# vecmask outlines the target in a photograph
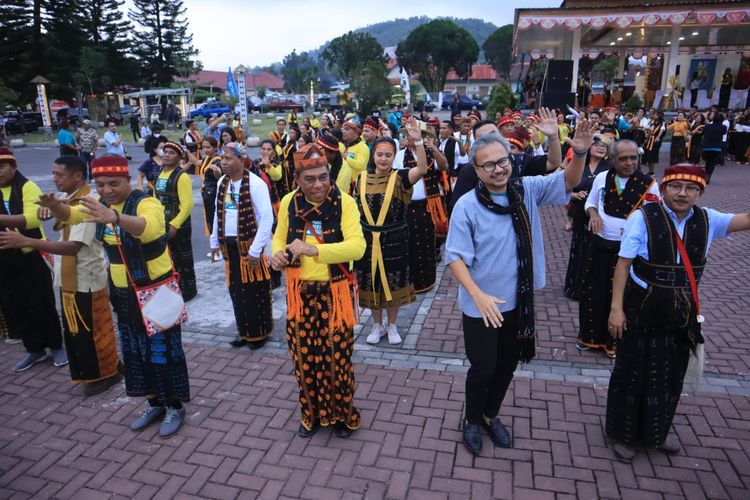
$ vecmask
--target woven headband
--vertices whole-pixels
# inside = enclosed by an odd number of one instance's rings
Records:
[[[92,176],[95,177],[103,176],[114,177],[126,177],[130,175],[128,166],[124,165],[97,165],[92,167]]]
[[[704,190],[706,186],[706,181],[703,177],[696,175],[692,174],[680,173],[675,173],[664,176],[662,180],[662,185],[666,185],[668,183],[672,181],[687,181],[692,182],[699,185]]]
[[[387,147],[388,148],[395,152],[396,152],[396,148],[395,144],[389,141],[384,140],[375,144],[373,147],[373,151],[375,151],[381,148]]]

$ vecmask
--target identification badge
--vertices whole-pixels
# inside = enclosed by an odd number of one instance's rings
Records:
[[[705,317],[699,314],[698,314],[696,319],[699,324],[701,324],[705,322]]]

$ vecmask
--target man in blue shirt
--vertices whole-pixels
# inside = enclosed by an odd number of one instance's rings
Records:
[[[69,155],[73,156],[77,156],[80,148],[77,146],[75,138],[71,131],[72,127],[72,123],[66,120],[60,123],[60,127],[57,138],[60,150],[60,155],[65,156]]]
[[[635,456],[635,447],[656,448],[668,454],[678,453],[681,448],[677,439],[668,435],[680,396],[691,351],[700,361],[703,338],[700,327],[704,320],[701,314],[697,287],[704,269],[707,253],[713,239],[726,237],[731,232],[750,230],[750,214],[727,214],[695,206],[706,188],[706,172],[701,166],[677,165],[666,169],[661,188],[663,203],[649,203],[631,215],[626,222],[614,276],[611,310],[608,325],[613,337],[617,339],[617,358],[609,384],[605,430],[619,459],[628,463]]]
[[[533,292],[545,286],[545,265],[539,206],[567,203],[570,192],[580,181],[587,152],[593,141],[593,125],[583,119],[577,129],[573,143],[574,159],[566,170],[547,176],[534,176],[511,180],[510,143],[501,135],[494,133],[477,138],[469,152],[470,160],[479,178],[474,190],[459,199],[453,210],[446,246],[446,262],[459,282],[459,304],[463,312],[463,329],[467,356],[471,364],[466,381],[466,423],[462,439],[470,452],[477,455],[482,447],[480,425],[486,429],[496,446],[511,447],[511,437],[498,418],[499,409],[519,361],[528,362],[534,356],[535,334]]]

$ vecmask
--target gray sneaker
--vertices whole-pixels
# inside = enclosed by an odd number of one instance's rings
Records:
[[[165,406],[152,406],[147,403],[147,408],[142,412],[140,416],[133,421],[130,426],[131,430],[136,431],[141,431],[155,422],[164,416],[165,410]]]
[[[165,417],[159,429],[159,436],[162,438],[166,438],[170,437],[176,433],[182,425],[185,417],[185,408],[176,409],[167,407]]]
[[[6,338],[4,341],[5,344],[10,345],[16,345],[22,343],[22,339]]]
[[[69,363],[66,351],[64,347],[61,347],[57,349],[50,349],[53,360],[54,366],[59,367],[65,366]]]
[[[22,372],[30,368],[35,364],[45,360],[49,357],[46,351],[41,352],[31,352],[27,353],[24,359],[17,364],[16,364],[14,368],[15,372]]]

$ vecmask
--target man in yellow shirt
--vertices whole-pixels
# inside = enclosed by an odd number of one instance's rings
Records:
[[[197,294],[197,288],[191,239],[192,232],[191,223],[191,213],[194,205],[192,191],[192,182],[190,177],[180,166],[180,162],[185,156],[185,152],[179,144],[171,140],[163,144],[162,169],[155,182],[154,189],[154,195],[164,207],[168,225],[168,244],[175,267],[180,276],[180,288],[185,302],[192,300]]]
[[[137,286],[146,286],[164,279],[171,275],[172,265],[167,248],[164,208],[158,200],[132,188],[127,161],[123,156],[107,155],[92,161],[92,171],[100,197],[98,201],[88,197],[82,198],[79,205],[72,207],[63,203],[51,194],[41,195],[39,204],[49,208],[54,218],[72,225],[88,222],[97,222],[97,238],[102,241],[110,262],[111,300],[116,315],[124,365],[126,394],[131,397],[146,397],[148,405],[140,416],[131,423],[132,431],[140,431],[164,417],[158,435],[166,438],[177,432],[186,417],[183,403],[190,401],[190,392],[186,360],[181,343],[181,329],[178,325],[151,336],[147,334],[134,288],[128,276],[128,272]]]
[[[353,120],[349,120],[344,123],[341,128],[343,143],[340,147],[344,147],[342,153],[352,171],[352,178],[356,179],[359,175],[367,166],[370,155],[370,151],[368,145],[361,139],[360,134],[361,130],[359,124]]]
[[[295,180],[299,188],[286,195],[281,202],[277,227],[273,239],[271,264],[276,270],[285,269],[287,289],[287,340],[295,367],[295,374],[300,390],[301,423],[297,433],[302,437],[310,437],[322,426],[333,426],[335,435],[344,438],[360,427],[360,416],[353,403],[355,383],[351,359],[353,347],[353,328],[356,321],[348,268],[350,262],[362,258],[366,245],[355,200],[331,183],[326,158],[318,146],[304,145],[295,155]]]
[[[11,331],[19,333],[28,354],[14,368],[16,372],[25,371],[35,364],[48,358],[47,347],[51,350],[55,366],[65,366],[68,362],[66,353],[62,345],[61,327],[56,308],[51,273],[40,252],[30,247],[20,249],[6,249],[0,246],[0,298],[6,321]],[[17,165],[13,152],[8,148],[0,147],[0,231],[17,231],[30,238],[45,239],[41,222],[37,215],[37,207],[34,203],[41,193],[40,188],[17,171]]]

